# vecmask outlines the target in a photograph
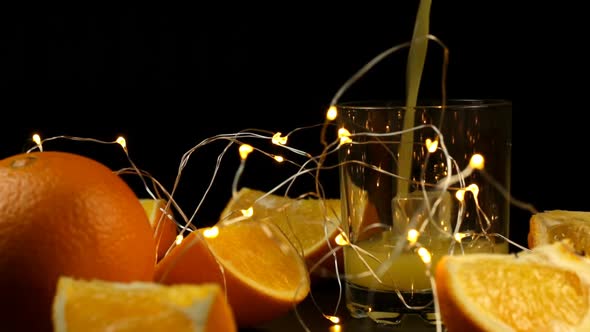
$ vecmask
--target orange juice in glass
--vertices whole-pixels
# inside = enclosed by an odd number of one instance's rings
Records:
[[[340,147],[340,182],[342,205],[342,219],[350,244],[344,247],[347,307],[352,316],[357,318],[368,317],[380,323],[399,324],[407,314],[417,314],[429,323],[435,322],[432,287],[429,276],[439,259],[445,254],[467,254],[475,252],[508,253],[509,200],[499,188],[509,191],[510,176],[511,120],[511,102],[499,100],[449,100],[444,106],[435,102],[414,107],[415,125],[410,131],[402,126],[408,109],[404,104],[386,101],[368,101],[338,104],[339,127],[348,130],[350,140]],[[407,146],[402,147],[401,134],[411,135],[411,139],[404,141]],[[480,164],[474,164],[474,155],[479,158]],[[409,165],[409,169],[403,170],[401,165]],[[411,158],[403,164],[402,158]]]

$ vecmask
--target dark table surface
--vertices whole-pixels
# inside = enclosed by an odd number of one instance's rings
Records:
[[[344,284],[341,292],[337,280],[333,279],[324,279],[313,281],[311,292],[309,296],[293,310],[286,315],[263,325],[259,327],[251,328],[242,328],[239,332],[293,332],[297,331],[342,332],[346,332],[357,331],[362,332],[369,331],[373,332],[398,331],[428,332],[432,332],[436,331],[436,326],[425,322],[418,317],[409,316],[403,320],[401,324],[395,326],[378,324],[369,319],[356,319],[351,317],[346,308],[345,301]],[[324,317],[324,315],[336,315],[341,319],[341,323],[337,326]],[[339,296],[341,297],[338,305]]]

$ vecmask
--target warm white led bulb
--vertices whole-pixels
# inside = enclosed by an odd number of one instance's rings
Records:
[[[340,128],[338,131],[338,136],[340,140],[340,145],[342,145],[348,143],[352,143],[352,141],[350,138],[351,134],[348,130],[344,128]]]
[[[466,190],[472,192],[473,196],[476,197],[478,196],[479,191],[479,187],[475,184],[470,184],[467,188],[466,186]]]
[[[461,189],[457,190],[457,191],[455,195],[457,199],[461,202],[464,201],[465,190],[464,189]]]
[[[419,237],[420,233],[415,229],[410,229],[407,234],[407,239],[410,243],[412,245],[416,243]]]
[[[249,207],[249,208],[245,210],[241,210],[242,215],[245,217],[251,217],[253,214],[253,207]]]
[[[286,136],[283,137],[281,133],[282,132],[276,132],[278,133],[274,134],[271,140],[273,144],[278,145],[286,145],[288,137]]]
[[[429,264],[431,261],[431,255],[429,251],[426,248],[422,247],[418,249],[418,254],[422,260],[425,264]]]
[[[436,152],[436,151],[438,147],[438,140],[434,139],[436,140],[433,141],[428,138],[427,140],[426,138],[425,144],[429,152],[432,153]]]
[[[33,141],[38,145],[42,144],[41,143],[41,140],[40,135],[36,134],[35,133],[32,137]]]
[[[348,241],[343,233],[339,233],[335,238],[335,243],[340,246],[345,246],[349,244],[349,241]]]
[[[326,116],[327,120],[331,121],[335,119],[336,119],[337,115],[337,108],[333,105],[331,105],[328,110]]]
[[[36,144],[41,152],[42,151],[43,151],[42,143],[40,135],[39,135],[35,133],[32,137],[32,139]]]
[[[475,169],[479,169],[480,170],[484,168],[485,161],[483,156],[480,154],[474,154],[471,158],[469,164],[469,166]]]
[[[203,231],[203,236],[207,238],[214,238],[218,236],[219,234],[219,229],[217,226],[213,226],[213,227],[208,228]]]
[[[250,153],[253,151],[253,147],[250,145],[246,144],[242,144],[239,148],[239,150],[240,156],[242,160],[245,160],[249,154]]]
[[[124,137],[120,136],[116,139],[116,143],[117,143],[124,149],[126,149],[126,141]]]
[[[459,232],[454,234],[454,238],[457,242],[461,242],[463,238],[467,237],[468,235],[469,234]]]

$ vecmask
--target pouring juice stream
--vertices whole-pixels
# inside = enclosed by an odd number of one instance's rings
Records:
[[[407,87],[407,98],[406,102],[407,110],[405,114],[403,128],[405,130],[412,128],[414,124],[415,112],[414,108],[417,104],[418,94],[426,56],[428,41],[431,0],[421,0],[418,10],[409,52],[406,77]],[[371,276],[354,280],[353,282],[371,288],[390,290],[400,285],[403,289],[412,289],[416,286],[424,289],[431,288],[425,273],[423,261],[416,254],[398,253],[399,257],[383,271],[378,271],[386,276],[382,284],[376,284],[375,278]],[[398,159],[398,173],[400,177],[397,181],[397,197],[408,196],[410,173],[412,166],[413,131],[402,133]],[[376,271],[382,262],[387,262],[393,251],[392,245],[403,239],[403,237],[382,236],[374,239],[357,242],[356,245],[377,256],[378,260],[371,260],[367,261],[372,270]],[[367,271],[367,267],[359,257],[357,252],[349,248],[345,248],[347,274],[356,275]],[[416,281],[419,285],[413,285]]]

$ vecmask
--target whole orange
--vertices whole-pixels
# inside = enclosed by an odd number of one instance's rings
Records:
[[[148,281],[153,279],[155,260],[155,247],[152,230],[145,212],[136,195],[126,182],[103,164],[90,158],[65,152],[33,152],[13,156],[0,161],[0,290],[2,305],[0,312],[0,329],[8,331],[51,331],[51,306],[59,276],[117,281]]]

